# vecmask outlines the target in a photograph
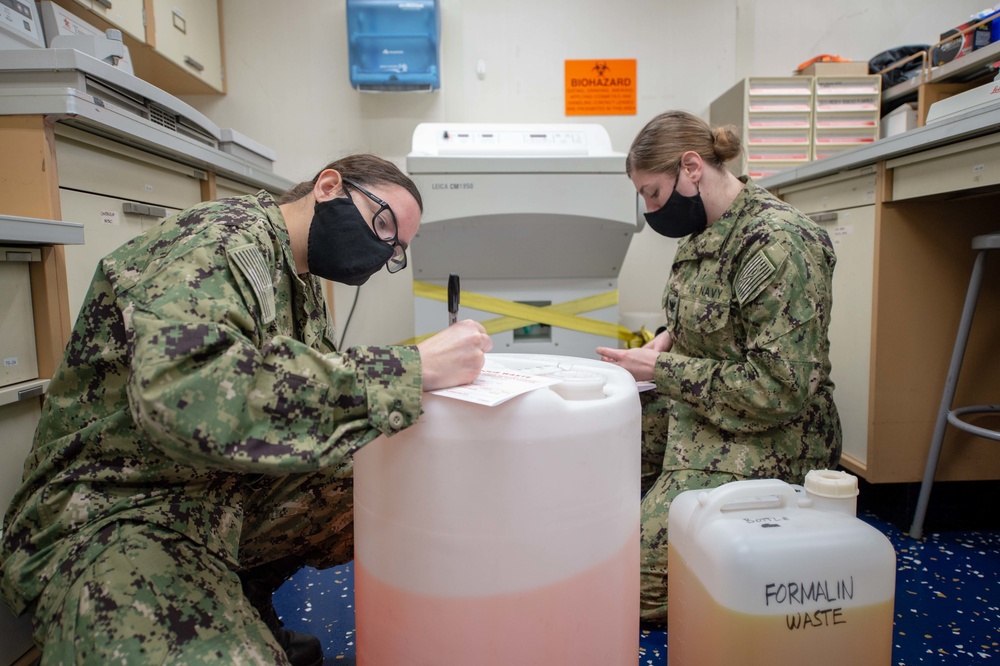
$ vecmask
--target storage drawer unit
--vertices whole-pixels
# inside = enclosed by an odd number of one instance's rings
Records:
[[[892,201],[898,201],[912,198],[960,191],[1000,184],[1000,134],[994,134],[886,161],[886,167],[892,170]]]

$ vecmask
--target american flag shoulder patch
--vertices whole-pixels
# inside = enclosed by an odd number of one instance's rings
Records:
[[[736,284],[736,295],[741,306],[749,299],[757,294],[759,290],[776,271],[776,267],[762,249],[752,258],[746,264],[738,276]]]
[[[251,287],[261,312],[262,323],[267,324],[275,320],[275,303],[274,288],[268,267],[261,252],[257,246],[250,244],[228,250],[228,255]]]

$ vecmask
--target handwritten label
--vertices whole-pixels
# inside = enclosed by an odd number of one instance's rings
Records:
[[[3,359],[3,363],[4,367],[15,367],[19,364],[18,357],[8,357]]]
[[[110,210],[102,209],[100,212],[100,219],[103,224],[117,226],[120,224],[120,218],[118,212],[114,210]]]
[[[854,596],[854,580],[852,575],[846,579],[831,580],[821,579],[807,582],[793,581],[778,583],[769,583],[764,586],[765,606],[788,606],[790,611],[786,616],[786,626],[791,631],[811,628],[846,624],[843,608],[835,605],[839,601],[851,600]],[[793,607],[822,606],[814,610],[793,610]]]

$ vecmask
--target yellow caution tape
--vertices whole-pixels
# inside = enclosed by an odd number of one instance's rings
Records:
[[[635,333],[620,325],[589,318],[576,316],[579,312],[587,312],[618,304],[618,291],[611,291],[552,305],[539,307],[464,291],[461,295],[461,304],[472,309],[499,314],[505,316],[481,322],[488,333],[492,334],[540,323],[585,333],[614,338],[627,342],[629,346],[642,346],[647,340],[643,338],[643,332]],[[413,291],[415,296],[447,303],[447,287],[414,280]],[[405,341],[399,344],[415,344],[435,334],[430,333]],[[647,330],[644,334],[652,337]]]
[[[646,329],[644,325],[642,325],[639,331],[634,333],[632,338],[627,343],[628,348],[638,348],[643,346],[654,339],[655,335]]]

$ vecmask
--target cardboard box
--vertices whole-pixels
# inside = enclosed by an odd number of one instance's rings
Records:
[[[939,66],[987,45],[997,40],[1000,29],[1000,21],[994,20],[971,30],[975,24],[990,18],[1000,18],[1000,12],[995,12],[991,14],[970,20],[952,29],[940,34],[940,41],[961,33],[962,35],[950,41],[935,47],[931,54],[931,66]]]
[[[844,77],[869,75],[869,67],[867,61],[851,61],[849,62],[820,62],[814,63],[802,70],[794,72],[798,75],[809,76],[842,76]]]

